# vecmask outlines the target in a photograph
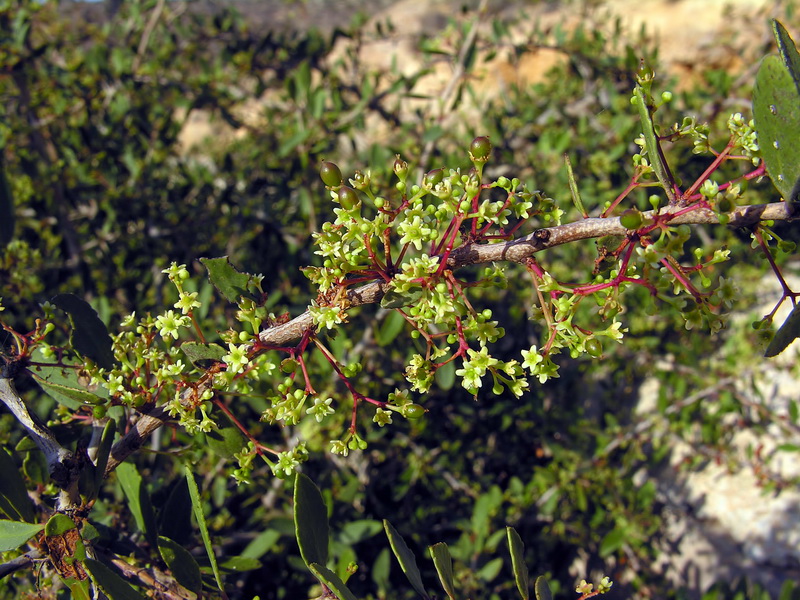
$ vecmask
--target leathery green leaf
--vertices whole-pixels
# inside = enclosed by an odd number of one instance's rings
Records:
[[[408,547],[401,535],[396,531],[389,521],[384,520],[383,525],[392,550],[400,565],[404,573],[415,591],[426,600],[429,598],[422,583],[420,571],[417,566],[415,556]]]
[[[446,593],[451,600],[455,600],[454,575],[451,556],[448,548],[445,543],[441,542],[429,547],[434,564],[436,570],[443,588]]]
[[[306,564],[317,563],[324,566],[328,559],[329,529],[326,506],[319,490],[309,477],[301,473],[297,473],[295,482],[294,495],[294,510],[295,530],[301,556]]]
[[[527,567],[524,561],[524,544],[521,538],[514,528],[507,526],[507,537],[512,563],[512,568],[514,575],[517,588],[523,600],[528,600],[529,596],[529,575]]]

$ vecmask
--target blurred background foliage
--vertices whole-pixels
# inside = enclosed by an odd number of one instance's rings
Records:
[[[658,68],[658,49],[643,38],[633,41],[611,17],[602,27],[540,32],[513,42],[512,21],[497,20],[470,39],[473,14],[457,14],[439,36],[420,41],[424,63],[411,75],[396,67],[380,71],[361,63],[360,46],[402,23],[366,24],[365,15],[354,15],[352,25],[325,33],[258,31],[231,7],[208,14],[171,1],[129,0],[104,21],[68,20],[55,2],[0,0],[0,162],[15,206],[15,234],[0,256],[0,290],[7,322],[23,331],[31,328],[42,301],[68,291],[87,299],[113,328],[126,313],[162,310],[172,299],[161,270],[173,261],[188,264],[203,299],[214,296],[197,258],[226,255],[242,270],[265,273],[272,311],[300,314],[313,295],[298,267],[316,263],[310,236],[333,212],[318,174],[320,160],[335,160],[346,175],[366,169],[392,194],[391,163],[398,152],[417,169],[468,166],[467,145],[475,135],[489,135],[495,147],[488,174],[514,176],[564,202],[565,221],[579,217],[569,199],[563,153],[570,155],[587,209],[594,214],[627,184],[639,125],[628,99],[641,58]],[[303,468],[325,492],[332,514],[338,572],[360,565],[347,584],[362,598],[413,598],[396,566],[392,567],[379,521],[387,517],[417,549],[445,540],[457,560],[463,597],[504,598],[515,594],[509,564],[497,559],[505,525],[513,525],[525,541],[529,566],[570,597],[576,562],[621,579],[617,597],[677,598],[696,590],[673,586],[653,565],[663,545],[662,500],[650,475],[665,467],[676,438],[692,442],[698,460],[730,461],[729,442],[736,429],[758,425],[736,384],[759,355],[757,335],[742,324],[718,336],[685,328],[681,317],[636,290],[627,293],[629,337],[599,361],[561,360],[561,377],[517,400],[512,397],[468,397],[443,368],[433,391],[420,401],[430,410],[426,418],[381,429],[364,423],[369,450],[344,458],[328,454],[326,441],[346,427],[347,408],[321,425],[309,419],[293,429],[275,430],[258,421],[270,381],[251,396],[230,399],[231,409],[260,441],[280,446],[300,437],[309,440],[313,459]],[[290,484],[257,469],[252,485],[237,487],[228,475],[229,447],[179,432],[160,431],[149,449],[134,457],[157,507],[183,501],[177,451],[190,457],[205,495],[213,538],[224,556],[257,559],[254,570],[227,573],[230,597],[301,598],[312,596],[314,581],[299,559],[291,522]],[[379,398],[404,385],[401,368],[414,349],[385,311],[365,306],[330,344],[343,362],[361,362],[361,392]],[[709,120],[719,146],[726,142],[725,122],[730,112],[747,112],[752,78],[709,70],[659,113],[664,124],[688,113]],[[512,61],[536,47],[556,48],[564,57],[539,84],[510,87],[469,113],[476,94],[470,75],[480,61],[505,48]],[[537,342],[530,283],[509,265],[509,287],[487,291],[475,302],[492,309],[508,333],[497,352],[504,359]],[[718,271],[740,284],[742,312],[766,300],[756,294],[767,263],[751,252],[747,235],[718,227],[692,232],[698,246],[732,248],[735,260]],[[135,526],[113,476],[91,516],[122,552]],[[592,242],[554,249],[540,260],[555,276],[573,282],[588,280],[598,251]],[[441,60],[464,68],[451,99],[420,93],[416,85]],[[684,147],[669,152],[670,165],[686,182],[701,173],[708,163]],[[634,413],[641,383],[654,374],[660,382],[655,416]],[[743,581],[724,581],[705,597],[765,597],[759,587]],[[180,135],[198,113],[210,117],[212,137],[187,148]],[[324,360],[313,361],[319,391],[346,400]],[[227,307],[218,297],[201,322],[208,332],[228,328]],[[186,519],[184,524],[163,522],[175,539],[202,554],[199,538]],[[34,578],[18,574],[0,582],[0,595],[11,599],[32,587]],[[57,419],[58,409],[31,385],[24,392],[43,414]],[[5,412],[0,418],[0,434],[9,448],[21,441],[12,418]],[[24,471],[41,492],[47,484],[41,465],[29,452]],[[767,182],[750,187],[748,203],[773,201],[775,194]],[[762,484],[773,490],[797,483],[766,476]],[[424,577],[436,577],[423,559]],[[644,191],[633,200],[647,208]],[[790,240],[798,234],[779,228]]]

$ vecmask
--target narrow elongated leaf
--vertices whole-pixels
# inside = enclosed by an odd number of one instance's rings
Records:
[[[800,176],[800,96],[792,76],[784,62],[777,56],[771,55],[764,58],[758,71],[753,94],[753,111],[760,149],[768,173],[774,185],[786,201],[792,203],[791,210],[797,211],[800,198],[795,198],[794,187]]]
[[[401,535],[398,533],[388,520],[384,520],[383,525],[392,550],[400,565],[404,573],[414,589],[420,596],[426,600],[429,598],[422,583],[420,571],[417,566],[415,556],[408,547]]]
[[[256,299],[248,290],[248,285],[252,279],[251,275],[239,272],[230,262],[227,256],[216,258],[201,258],[200,261],[207,269],[210,281],[217,289],[221,293],[231,302],[238,302],[241,297]]]
[[[173,488],[162,507],[158,516],[159,533],[181,543],[188,542],[191,536],[191,522],[192,506],[187,485],[177,484]]]
[[[588,214],[583,204],[580,193],[574,173],[571,161],[567,153],[564,154],[567,171],[569,187],[575,206],[584,218],[588,218]]]
[[[644,91],[638,84],[634,90],[634,96],[638,99],[637,103],[648,160],[654,171],[659,182],[670,200],[674,197],[674,183],[671,175],[664,161],[655,127],[650,109],[647,104]]]
[[[203,511],[202,501],[200,497],[200,492],[190,466],[187,463],[184,468],[191,500],[193,512],[195,516],[214,575],[219,590],[223,592],[223,586],[219,569],[211,541]]]
[[[27,493],[24,481],[21,474],[12,457],[5,448],[0,448],[0,493],[0,497],[3,501],[3,510],[10,519],[33,522],[35,517],[33,504]]]
[[[339,600],[358,600],[336,573],[317,563],[311,563],[308,566],[312,573],[337,596]]]
[[[446,593],[451,600],[455,600],[454,575],[452,564],[452,559],[447,546],[445,543],[441,542],[433,545],[429,548],[434,564],[436,570],[443,588]]]
[[[550,589],[549,585],[546,580],[543,576],[538,576],[535,582],[535,594],[536,600],[552,600],[552,593]]]
[[[529,600],[529,575],[527,567],[524,560],[524,544],[521,538],[514,528],[507,526],[507,537],[512,563],[512,568],[514,575],[517,588],[523,600]]]
[[[777,20],[772,21],[774,35],[777,43],[780,54],[791,75],[799,95],[800,93],[800,54],[793,40],[783,25]]]
[[[32,537],[41,531],[45,526],[41,524],[25,523],[18,521],[4,520],[0,520],[0,552],[4,552],[14,550],[26,542]]]
[[[294,495],[294,509],[295,531],[301,556],[306,564],[317,563],[324,566],[328,561],[329,529],[326,506],[318,488],[307,476],[301,473],[297,473],[295,482]]]
[[[192,556],[183,546],[172,540],[163,536],[159,536],[159,549],[161,556],[178,582],[187,589],[199,595],[202,587],[202,580],[200,568],[198,564]]]
[[[97,584],[111,600],[146,600],[145,596],[136,590],[126,581],[112,569],[99,561],[88,558],[84,563],[87,570]]]
[[[219,564],[221,570],[237,572],[244,572],[260,569],[263,563],[258,559],[241,556],[233,556],[231,557],[224,557],[220,559]]]
[[[118,480],[127,499],[129,508],[140,531],[144,533],[148,541],[154,548],[158,547],[157,525],[151,501],[141,476],[134,465],[129,462],[122,462],[116,470]]]
[[[96,456],[95,481],[94,498],[97,495],[105,475],[105,471],[116,431],[116,420],[109,418],[104,428]]]
[[[267,553],[270,549],[274,547],[280,537],[280,532],[273,529],[267,529],[261,533],[245,547],[240,556],[244,558],[252,558],[257,559]]]
[[[112,350],[112,340],[104,324],[100,319],[94,309],[87,302],[72,294],[59,294],[51,299],[51,303],[68,313],[72,324],[71,342],[76,351],[95,362],[99,366],[106,369],[111,369],[114,365],[114,358]]]
[[[776,356],[782,352],[796,339],[800,336],[800,304],[797,304],[781,327],[778,330],[768,346],[764,354],[765,357],[772,357]]]

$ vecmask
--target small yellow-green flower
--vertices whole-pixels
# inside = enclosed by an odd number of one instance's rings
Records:
[[[227,372],[232,373],[241,373],[249,362],[249,359],[247,355],[247,345],[238,346],[232,343],[229,343],[229,353],[225,355],[222,359],[228,366]]]

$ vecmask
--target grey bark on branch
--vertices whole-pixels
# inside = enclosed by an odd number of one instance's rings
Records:
[[[613,235],[622,237],[630,231],[620,224],[620,218],[604,218],[588,218],[566,224],[540,229],[527,236],[505,242],[485,244],[472,244],[454,251],[448,259],[448,267],[453,270],[470,265],[495,262],[521,262],[541,251],[577,241]],[[141,447],[148,436],[166,422],[167,416],[162,408],[158,407],[138,420],[124,437],[113,446],[106,470],[106,475],[113,471],[117,465]],[[798,218],[791,214],[784,201],[769,204],[742,206],[729,213],[728,227],[737,228],[751,226],[763,221],[788,221]],[[266,329],[259,334],[261,344],[272,346],[284,346],[301,338],[304,332],[313,326],[311,314],[306,311],[289,322]],[[389,287],[388,283],[377,281],[347,291],[347,299],[352,307],[380,302]],[[682,225],[710,225],[719,224],[719,215],[711,210],[698,208],[676,216],[669,220],[669,226]],[[659,212],[651,211],[642,214],[645,219],[671,212],[685,211],[687,207],[674,207]]]
[[[64,509],[75,508],[80,503],[77,485],[77,478],[80,472],[80,466],[71,452],[59,444],[55,436],[27,406],[16,390],[12,379],[4,376],[0,378],[0,399],[14,416],[24,427],[35,444],[44,453],[50,476],[62,491],[58,500],[58,509]]]

